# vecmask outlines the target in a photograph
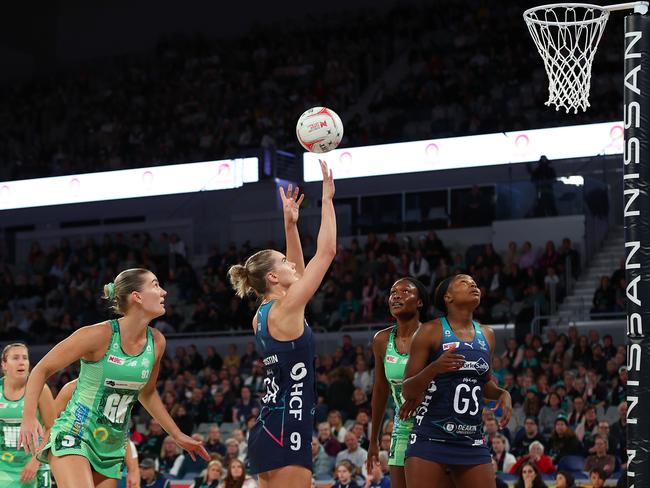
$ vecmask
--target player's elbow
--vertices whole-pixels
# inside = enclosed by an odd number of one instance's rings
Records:
[[[146,406],[149,402],[153,395],[155,390],[152,388],[148,388],[146,385],[140,392],[138,398],[138,399],[142,405]]]
[[[41,361],[35,365],[30,372],[30,377],[37,378],[37,379],[42,378],[43,383],[44,382],[53,375],[57,371],[52,367],[48,366],[47,362]]]
[[[334,244],[329,244],[324,246],[320,246],[323,248],[318,248],[318,252],[323,255],[324,258],[330,261],[332,261],[335,257],[337,253],[336,243],[332,243]]]

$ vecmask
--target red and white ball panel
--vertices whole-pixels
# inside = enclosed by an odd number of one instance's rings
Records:
[[[341,119],[333,110],[323,107],[313,107],[304,112],[300,117],[296,126],[296,135],[301,145],[308,151],[315,153],[324,153],[335,149],[341,142],[343,135],[343,125]]]

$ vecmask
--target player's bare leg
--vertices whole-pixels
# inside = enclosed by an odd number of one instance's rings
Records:
[[[312,484],[312,472],[303,466],[291,465],[279,468],[274,470],[259,474],[259,482],[260,488],[285,488],[289,487],[302,488],[311,488]]]
[[[476,488],[478,485],[482,488],[496,488],[495,473],[493,465],[491,464],[466,465],[468,466],[457,465],[452,468],[452,478],[457,488]]]
[[[95,488],[92,470],[89,462],[85,457],[77,455],[54,456],[50,453],[49,458],[49,462],[53,476],[56,481],[57,488]]]
[[[427,488],[431,487],[442,488],[454,488],[454,484],[446,466],[442,464],[416,457],[410,457],[406,459],[404,469],[407,488]]]
[[[93,477],[95,485],[95,488],[116,488],[117,486],[118,480],[113,478],[109,478],[103,475],[93,471]]]

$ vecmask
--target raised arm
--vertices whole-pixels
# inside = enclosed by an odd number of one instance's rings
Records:
[[[336,219],[333,201],[335,190],[332,172],[324,161],[320,161],[323,178],[321,223],[317,241],[317,247],[315,255],[309,262],[301,279],[290,287],[285,297],[276,305],[288,314],[303,312],[305,306],[317,290],[321,283],[336,253]]]
[[[165,407],[156,388],[157,380],[160,368],[160,362],[165,350],[166,344],[166,340],[160,331],[156,329],[151,329],[154,336],[155,356],[155,363],[149,379],[141,391],[138,398],[141,404],[147,411],[175,441],[179,446],[188,451],[191,458],[195,460],[197,454],[208,462],[211,458],[200,441],[198,441],[181,432]]]
[[[304,274],[305,268],[304,258],[297,225],[299,214],[299,208],[304,198],[304,194],[300,195],[298,185],[294,189],[290,183],[285,194],[284,187],[280,187],[279,191],[283,206],[283,210],[286,242],[286,255],[287,259],[295,264],[297,273],[301,276]]]
[[[372,471],[373,463],[378,461],[379,444],[382,428],[382,422],[386,407],[389,391],[389,385],[385,375],[384,366],[384,359],[389,333],[389,329],[385,329],[375,334],[372,345],[375,362],[374,375],[374,381],[372,395],[372,419],[367,460],[367,469],[369,473]]]
[[[55,346],[33,369],[30,373],[24,397],[23,420],[19,437],[19,446],[24,447],[25,451],[34,454],[39,441],[39,437],[43,437],[43,429],[36,417],[36,410],[43,392],[46,380],[57,371],[63,369],[82,358],[97,360],[103,355],[108,345],[111,331],[109,325],[105,323],[81,328]]]

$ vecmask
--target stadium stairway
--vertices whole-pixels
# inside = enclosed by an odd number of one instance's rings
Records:
[[[594,255],[581,274],[575,284],[572,293],[566,297],[558,309],[557,324],[565,324],[575,321],[589,319],[594,293],[598,287],[602,276],[611,277],[612,273],[619,267],[621,258],[624,257],[624,230],[621,225],[610,230],[600,250]]]

